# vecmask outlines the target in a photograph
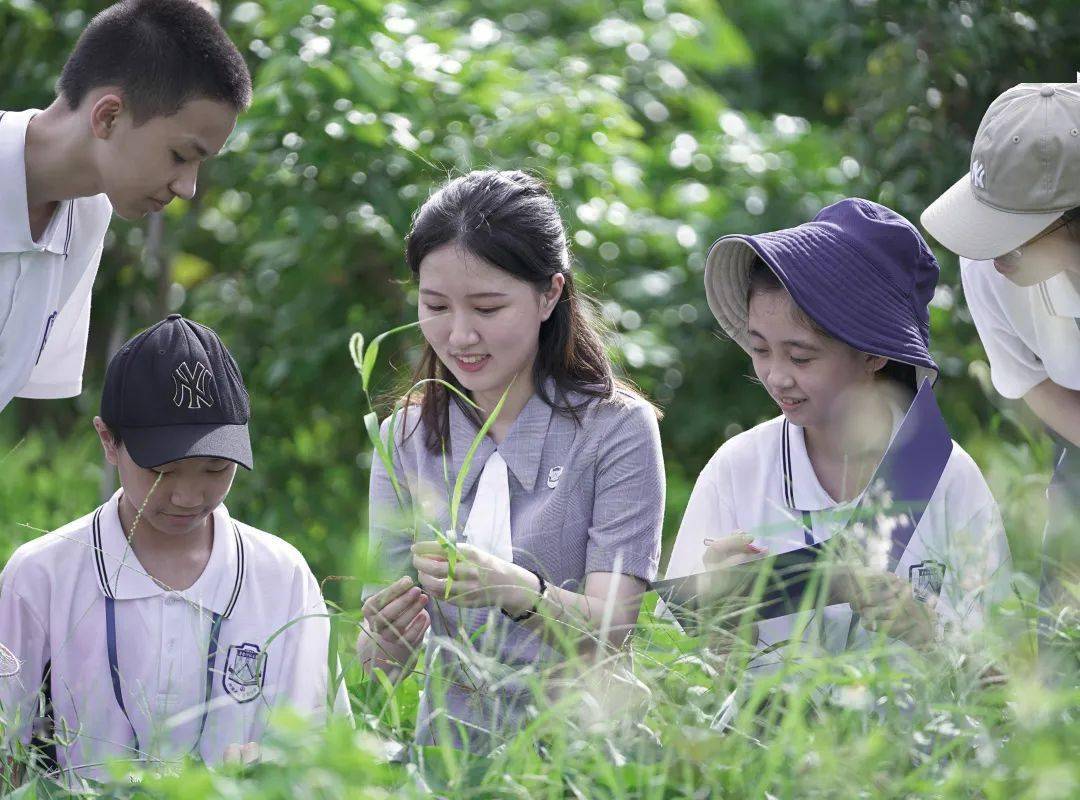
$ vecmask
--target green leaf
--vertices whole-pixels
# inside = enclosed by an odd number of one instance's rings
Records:
[[[381,335],[372,341],[363,357],[361,372],[362,385],[365,392],[369,391],[368,390],[370,379],[372,373],[376,362]]]

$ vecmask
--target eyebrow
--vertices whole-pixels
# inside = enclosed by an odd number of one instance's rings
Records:
[[[206,148],[196,139],[192,137],[185,142],[186,145],[193,147],[198,154],[200,158],[205,159],[211,155]]]
[[[781,341],[780,343],[791,347],[796,347],[811,351],[819,352],[820,348],[814,345],[801,340],[790,339]],[[759,338],[765,340],[764,336],[755,330],[751,329],[749,331],[750,336]]]
[[[508,296],[507,294],[499,292],[480,292],[476,293],[472,293],[467,295],[468,298],[476,299],[487,298],[504,298]],[[420,294],[425,295],[430,295],[444,298],[447,296],[432,289],[420,288]]]

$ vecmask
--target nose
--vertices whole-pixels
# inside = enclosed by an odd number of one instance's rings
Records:
[[[169,186],[170,191],[176,196],[180,197],[186,200],[191,200],[195,196],[197,185],[197,175],[198,167],[195,163],[189,165],[185,165],[185,169],[173,179]]]
[[[766,382],[771,389],[776,390],[790,389],[795,383],[794,378],[789,370],[780,365],[775,365],[770,367],[766,378]]]
[[[468,314],[453,314],[451,321],[451,326],[448,344],[453,350],[469,348],[479,342],[480,338]]]
[[[172,506],[178,509],[189,510],[195,510],[201,508],[205,499],[204,494],[198,487],[192,486],[176,486],[171,493],[170,500]]]

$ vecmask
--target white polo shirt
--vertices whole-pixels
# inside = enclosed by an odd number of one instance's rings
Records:
[[[1000,394],[1011,399],[1018,399],[1047,378],[1066,389],[1080,390],[1080,280],[1063,272],[1044,282],[1028,287],[1017,286],[995,270],[992,261],[975,261],[960,257],[961,276],[967,303],[990,363],[992,384]]]
[[[30,233],[25,170],[25,139],[28,122],[39,110],[0,112],[0,174],[4,186],[0,194],[0,412],[13,397],[54,398],[75,396],[80,393],[90,317],[91,292],[101,256],[103,240],[112,215],[112,206],[104,194],[61,202],[41,237],[36,242]]]
[[[778,417],[731,438],[717,451],[697,479],[670,558],[666,577],[680,577],[704,571],[705,538],[722,538],[740,531],[754,534],[757,542],[767,545],[772,556],[806,545],[801,511],[810,512],[814,541],[823,541],[842,529],[852,503],[840,505],[822,488],[807,454],[802,427],[789,425],[786,449],[783,440],[783,417]],[[916,596],[937,595],[934,605],[945,631],[974,631],[982,625],[987,606],[1008,590],[1009,550],[999,511],[981,472],[969,455],[955,442],[944,472],[896,570],[896,574],[912,581]],[[829,653],[869,643],[874,635],[858,625],[851,627],[852,608],[845,604],[826,607],[823,621],[815,620],[804,639],[811,651],[820,646]],[[761,649],[791,638],[796,617],[789,615],[758,622],[758,643]],[[758,670],[779,660],[778,650],[750,662]],[[894,435],[902,418],[899,407],[894,409]],[[789,493],[785,493],[785,474],[791,479]]]
[[[209,763],[219,762],[227,745],[260,740],[270,707],[287,703],[304,714],[324,715],[327,706],[329,621],[324,615],[304,618],[268,641],[291,621],[327,612],[317,583],[300,553],[282,539],[233,520],[223,505],[213,512],[214,537],[211,555],[203,574],[185,591],[166,591],[147,575],[128,546],[117,510],[119,492],[95,512],[18,548],[0,576],[0,636],[22,662],[19,676],[0,681],[0,718],[28,742],[40,688],[48,670],[57,737],[71,743],[58,749],[59,764],[73,776],[100,779],[107,776],[100,762],[118,758],[174,759],[194,750]],[[117,675],[110,670],[108,606],[112,603]],[[351,716],[343,683],[334,704],[336,711]],[[218,616],[215,654],[210,639]],[[200,738],[203,708],[210,708]]]

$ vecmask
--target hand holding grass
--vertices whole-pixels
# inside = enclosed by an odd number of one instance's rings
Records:
[[[367,599],[362,608],[363,620],[357,644],[357,651],[365,671],[380,670],[393,680],[408,670],[414,662],[424,636],[430,624],[430,617],[425,608],[428,598],[420,588],[414,585],[411,577],[405,576]]]
[[[712,596],[731,595],[745,590],[752,582],[753,573],[748,570],[736,570],[735,568],[767,552],[768,548],[754,543],[752,534],[737,532],[731,535],[717,539],[706,539],[705,543],[707,548],[703,556],[703,563],[707,571],[703,583],[702,590]]]
[[[417,569],[421,586],[434,597],[445,598],[456,605],[464,607],[499,607],[516,616],[534,607],[539,590],[537,576],[520,566],[497,557],[470,544],[460,544],[456,546],[457,559],[452,573],[443,545],[437,541],[418,542],[412,546],[413,565]]]
[[[932,605],[918,601],[914,596],[910,584],[894,574],[847,570],[834,579],[833,589],[835,598],[849,603],[854,611],[860,615],[863,627],[903,641],[917,648],[924,648],[934,640],[937,616]]]

